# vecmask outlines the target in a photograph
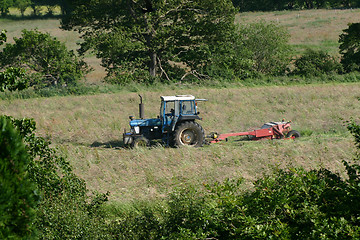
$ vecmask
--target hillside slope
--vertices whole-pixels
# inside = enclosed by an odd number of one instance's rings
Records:
[[[272,168],[288,166],[311,168],[324,166],[337,171],[342,171],[341,160],[352,159],[353,143],[343,121],[360,116],[360,83],[350,84],[307,85],[303,86],[238,88],[218,89],[197,87],[191,90],[174,90],[156,91],[141,93],[144,98],[146,117],[156,117],[159,113],[160,95],[192,94],[200,98],[205,98],[210,100],[199,104],[199,110],[204,118],[201,122],[207,133],[212,131],[227,132],[243,131],[260,127],[265,122],[285,119],[293,121],[293,128],[300,131],[305,137],[295,141],[266,141],[250,142],[235,138],[230,141],[195,149],[189,148],[177,149],[158,146],[142,149],[127,149],[122,147],[122,133],[124,128],[128,128],[128,115],[138,115],[138,93],[125,92],[114,94],[105,94],[89,96],[74,96],[5,101],[0,101],[0,111],[4,114],[20,117],[30,117],[35,119],[38,124],[38,133],[43,136],[49,136],[53,143],[71,162],[77,174],[86,180],[90,189],[111,193],[110,199],[126,201],[137,199],[163,196],[175,186],[187,182],[195,185],[238,176],[244,177],[248,183],[263,174],[269,173]]]

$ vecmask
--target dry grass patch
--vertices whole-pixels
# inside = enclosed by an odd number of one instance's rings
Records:
[[[337,9],[333,10],[320,9],[318,10],[284,11],[272,12],[267,12],[243,13],[238,15],[236,22],[241,24],[244,23],[257,21],[261,20],[270,21],[286,27],[289,31],[291,36],[290,43],[295,46],[298,51],[303,51],[305,47],[319,48],[329,52],[332,54],[338,54],[338,43],[339,36],[349,23],[360,22],[360,9],[353,9],[341,10]]]

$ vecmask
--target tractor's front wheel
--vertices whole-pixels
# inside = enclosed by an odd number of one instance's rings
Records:
[[[293,138],[291,139],[299,138],[301,136],[299,132],[295,130],[291,130],[289,133],[288,131],[287,138]]]
[[[198,123],[189,121],[180,124],[175,131],[174,138],[175,146],[179,147],[184,146],[199,147],[203,146],[205,139],[205,134],[203,129]]]
[[[149,146],[149,140],[146,138],[142,136],[140,137],[135,138],[131,144],[131,147],[134,148],[146,147]]]

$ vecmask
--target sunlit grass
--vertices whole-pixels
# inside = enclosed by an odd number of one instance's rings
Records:
[[[33,117],[38,124],[38,134],[50,137],[54,147],[58,147],[70,160],[76,173],[86,180],[90,189],[111,192],[111,200],[130,201],[136,199],[150,199],[164,196],[174,187],[186,182],[197,185],[209,182],[242,176],[248,184],[263,174],[269,173],[275,167],[284,167],[288,165],[310,168],[327,167],[336,171],[343,171],[341,160],[351,160],[354,149],[352,139],[346,128],[344,121],[360,115],[360,83],[355,83],[347,84],[326,84],[295,86],[212,88],[202,86],[183,89],[161,88],[133,93],[126,91],[116,93],[81,96],[4,100],[0,100],[0,111],[4,114],[12,115],[16,117]],[[202,148],[188,148],[178,149],[155,145],[149,148],[139,149],[123,148],[122,141],[123,128],[128,128],[128,115],[138,115],[139,92],[144,98],[146,118],[154,118],[159,114],[160,95],[192,94],[200,98],[210,99],[197,105],[203,119],[200,123],[207,133],[215,131],[221,133],[245,131],[261,127],[263,123],[270,121],[278,121],[284,118],[293,122],[293,128],[301,132],[305,137],[295,141],[286,140],[249,142],[238,138],[232,138],[229,142],[207,145]]]
[[[274,22],[285,27],[289,30],[291,36],[290,41],[292,45],[296,46],[297,52],[301,53],[305,49],[309,47],[324,50],[332,54],[338,54],[338,45],[332,44],[331,46],[327,45],[327,41],[333,43],[338,42],[339,36],[349,23],[360,22],[360,9],[348,9],[344,10],[334,9],[329,10],[323,9],[317,10],[285,11],[270,12],[240,13],[235,21],[240,24],[244,22],[250,22],[262,20]]]

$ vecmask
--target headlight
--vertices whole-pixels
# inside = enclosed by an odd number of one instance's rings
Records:
[[[140,132],[140,127],[139,126],[135,126],[134,129],[136,134],[139,134]]]

